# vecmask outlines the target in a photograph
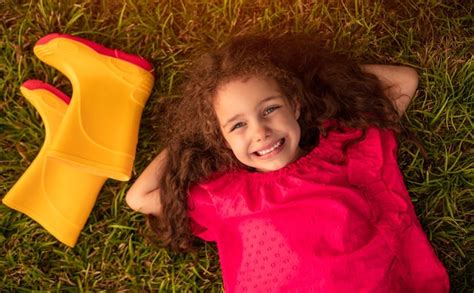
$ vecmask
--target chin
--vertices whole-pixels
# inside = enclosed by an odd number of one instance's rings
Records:
[[[289,164],[281,163],[283,164],[275,164],[267,166],[265,166],[253,167],[259,172],[267,172],[276,171],[283,168],[284,167]]]

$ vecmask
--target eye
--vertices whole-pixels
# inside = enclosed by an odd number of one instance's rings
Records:
[[[279,106],[271,106],[267,108],[266,108],[263,113],[264,116],[266,116],[273,112],[277,109],[281,107]]]
[[[245,123],[241,122],[236,123],[234,126],[233,125],[230,131],[232,132],[233,131],[240,128],[245,126]]]

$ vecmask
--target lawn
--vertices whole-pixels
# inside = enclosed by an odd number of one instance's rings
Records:
[[[420,221],[437,254],[448,270],[453,292],[472,292],[474,288],[474,268],[473,263],[474,231],[473,72],[473,6],[469,1],[413,0],[391,1],[374,0],[330,1],[252,1],[236,0],[216,1],[196,0],[128,1],[54,1],[50,0],[30,1],[1,0],[0,5],[0,94],[0,197],[4,196],[27,168],[41,148],[45,135],[42,121],[32,105],[21,96],[18,86],[28,79],[38,79],[51,83],[70,95],[71,89],[69,81],[54,69],[41,63],[33,54],[33,46],[38,39],[49,33],[58,32],[81,36],[108,46],[145,57],[153,63],[157,79],[151,96],[143,112],[133,176],[131,182],[107,181],[75,247],[69,248],[59,242],[31,219],[0,204],[0,291],[43,290],[59,291],[68,290],[135,290],[176,292],[189,291],[221,292],[223,287],[215,245],[205,244],[195,260],[190,254],[177,254],[165,249],[156,248],[146,240],[147,230],[143,216],[132,212],[126,205],[124,197],[132,182],[159,151],[161,146],[155,134],[154,117],[160,97],[176,95],[174,91],[182,76],[183,69],[195,50],[223,42],[233,34],[247,32],[279,33],[289,31],[312,33],[315,38],[326,38],[332,48],[349,54],[361,62],[410,65],[418,71],[420,78],[419,89],[402,122],[422,143],[426,154],[409,138],[400,138],[399,162]]]

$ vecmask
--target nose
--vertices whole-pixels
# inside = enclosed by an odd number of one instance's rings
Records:
[[[254,127],[254,140],[258,142],[263,141],[268,137],[270,136],[270,128],[264,123],[259,122],[261,123],[256,123]]]

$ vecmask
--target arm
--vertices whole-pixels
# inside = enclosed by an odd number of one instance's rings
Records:
[[[153,161],[149,164],[127,192],[126,197],[126,201],[130,208],[136,211],[146,214],[152,214],[158,216],[161,212],[161,207],[159,181],[162,175],[164,165],[167,155],[167,150],[165,149],[155,157]]]
[[[393,101],[400,117],[403,115],[415,93],[418,85],[418,74],[413,68],[405,66],[383,65],[367,64],[369,65],[362,65],[361,67],[363,71],[376,75],[383,87],[387,96]]]

